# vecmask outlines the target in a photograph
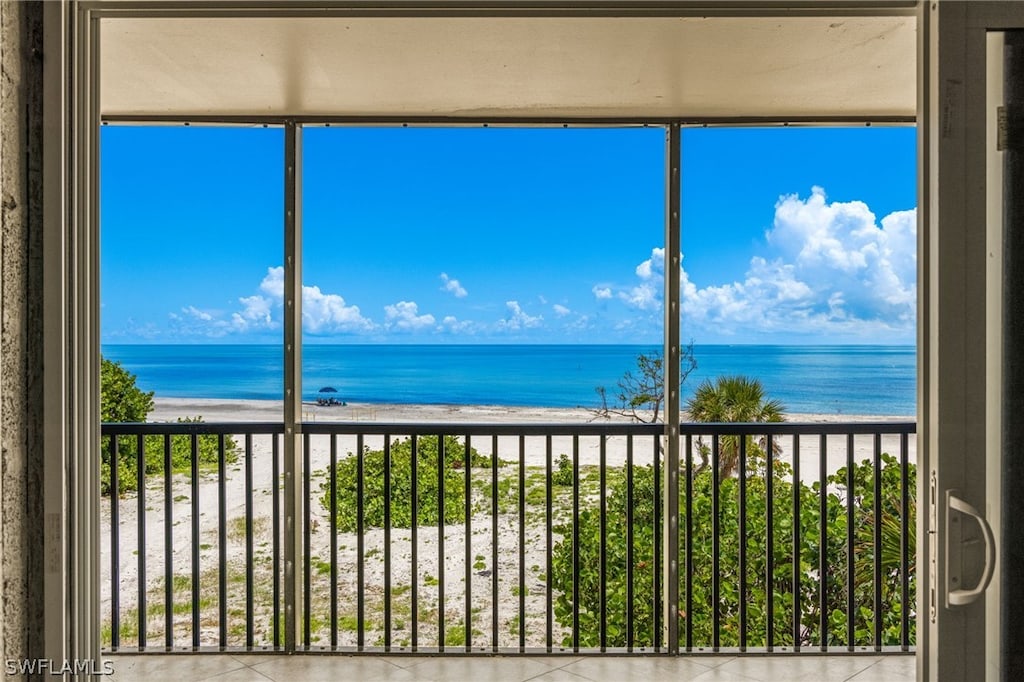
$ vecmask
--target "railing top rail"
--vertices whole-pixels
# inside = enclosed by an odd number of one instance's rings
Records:
[[[105,436],[114,435],[196,435],[221,434],[229,435],[240,434],[284,434],[284,422],[126,422],[120,423],[106,422],[101,425],[101,434]]]
[[[707,435],[713,433],[725,435],[755,435],[762,436],[785,435],[824,435],[873,434],[892,435],[916,433],[916,421],[893,421],[807,422],[744,423],[706,423],[686,422],[680,423],[680,434],[685,435]]]
[[[418,435],[565,435],[660,435],[664,433],[664,424],[629,423],[625,422],[547,423],[377,422],[358,421],[354,422],[302,422],[302,433],[325,435],[379,434]],[[745,435],[768,436],[801,435],[855,435],[868,434],[895,435],[916,433],[916,421],[859,421],[853,422],[708,423],[684,422],[680,424],[680,435]],[[102,435],[180,435],[203,434],[282,434],[284,430],[283,422],[145,422],[141,423],[103,423]]]

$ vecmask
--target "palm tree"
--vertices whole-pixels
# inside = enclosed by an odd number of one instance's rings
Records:
[[[784,421],[784,407],[779,400],[767,400],[760,380],[742,376],[720,376],[715,381],[705,380],[698,386],[694,394],[687,402],[687,410],[692,421],[704,423],[759,423]],[[740,441],[737,436],[720,436],[719,443],[720,467],[723,478],[735,474],[738,467]],[[753,447],[753,438],[747,437],[748,451]],[[706,452],[702,452],[702,458],[706,461]]]

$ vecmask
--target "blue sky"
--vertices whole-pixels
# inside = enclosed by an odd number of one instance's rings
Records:
[[[663,330],[664,129],[653,128],[316,128],[304,132],[303,261],[305,340],[310,343],[659,343]],[[915,131],[911,128],[686,128],[683,134],[683,336],[699,343],[913,343],[915,319]],[[273,343],[281,339],[282,130],[275,128],[105,126],[101,138],[101,332],[104,343]]]

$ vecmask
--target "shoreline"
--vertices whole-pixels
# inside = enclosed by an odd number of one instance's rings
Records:
[[[543,407],[491,405],[374,403],[348,403],[344,405],[321,406],[313,402],[302,402],[303,421],[469,422],[524,423],[546,422],[583,423],[595,421],[596,417],[590,407]],[[283,400],[196,398],[156,398],[148,422],[173,422],[179,418],[201,416],[205,422],[281,421],[283,417]],[[828,413],[786,413],[786,421],[794,423],[895,422],[916,421],[916,416],[868,414]],[[611,420],[617,422],[632,421],[622,416]]]

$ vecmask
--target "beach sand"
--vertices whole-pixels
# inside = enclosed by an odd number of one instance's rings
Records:
[[[200,592],[205,596],[200,622],[202,644],[218,644],[218,595],[221,500],[217,475],[200,475],[195,494],[188,476],[173,475],[169,495],[162,478],[147,483],[142,498],[131,492],[118,500],[119,554],[117,564],[121,620],[128,623],[137,617],[140,554],[145,560],[149,640],[163,643],[163,611],[152,606],[163,602],[165,566],[169,559],[174,588],[174,642],[190,646],[192,548],[199,547]],[[244,645],[245,568],[252,566],[256,603],[253,635],[257,644],[271,644],[269,596],[273,573],[272,552],[274,490],[281,491],[280,478],[274,482],[271,436],[253,436],[251,454],[251,489],[247,489],[244,448],[225,474],[223,504],[226,535],[230,646]],[[518,645],[520,538],[518,515],[514,512],[491,518],[488,500],[477,490],[472,500],[487,512],[474,514],[470,521],[470,587],[474,614],[475,645],[490,645],[492,578],[498,574],[499,647]],[[585,408],[532,408],[497,406],[353,404],[327,407],[311,404],[303,407],[304,422],[359,421],[372,433],[374,423],[589,423],[595,415]],[[446,627],[461,624],[465,610],[466,526],[460,525],[419,529],[416,545],[420,646],[435,643],[441,542],[444,549]],[[390,566],[385,567],[385,532],[374,528],[363,533],[364,596],[367,601],[367,644],[379,643],[383,630],[380,616],[386,567],[392,588],[402,593],[393,606],[392,641],[397,645],[410,639],[410,585],[413,581],[411,530],[394,528],[390,535]],[[331,446],[330,436],[310,436],[309,518],[312,585],[315,644],[325,644],[324,622],[329,622],[330,517],[319,501],[328,480]],[[205,422],[281,422],[282,401],[157,399],[150,421],[174,421],[179,418],[201,416]],[[528,523],[523,539],[527,589],[525,619],[534,646],[545,631],[544,573],[546,538],[542,520],[537,528]],[[357,590],[358,540],[354,533],[338,533],[338,602],[343,623],[352,624]],[[547,453],[546,437],[498,437],[498,457],[513,464],[502,468],[502,476],[516,477],[520,460],[528,467],[544,467]],[[113,568],[110,547],[112,509],[106,497],[101,512],[102,609],[109,615]],[[819,478],[819,438],[803,437],[800,449],[800,479],[809,483]],[[827,440],[827,467],[830,473],[847,464],[847,437],[830,435]],[[896,421],[891,417],[810,414],[786,416],[792,422]],[[585,467],[601,461],[601,436],[579,437],[579,463]],[[611,435],[603,445],[608,466],[620,466],[626,461],[627,437]],[[654,437],[634,437],[634,462],[649,465],[658,453]],[[856,436],[852,457],[858,462],[873,456],[874,437]],[[574,452],[571,437],[552,437],[552,458]],[[338,436],[335,449],[340,460],[356,450],[355,436]],[[253,518],[253,559],[247,564],[245,517],[248,509]],[[492,455],[492,437],[474,437],[471,445],[484,455]],[[793,461],[792,437],[780,438],[781,461]],[[165,494],[170,497],[170,554],[165,549]],[[881,451],[899,454],[899,437],[883,436]],[[339,626],[339,645],[355,645],[355,631]],[[473,481],[489,482],[490,470],[472,470]],[[370,435],[363,444],[380,449],[383,435]],[[916,437],[908,437],[908,461],[916,459]],[[131,644],[131,629],[122,634],[122,644]],[[494,528],[498,531],[498,546],[491,541]],[[194,519],[198,520],[198,538],[193,535]],[[138,524],[141,509],[146,523]]]
[[[344,406],[320,406],[310,403],[303,406],[303,421],[323,423],[335,421],[366,422],[367,433],[373,433],[373,423],[388,424],[566,424],[607,423],[587,408],[564,408],[475,405],[348,404]],[[281,422],[283,413],[283,401],[194,399],[164,399],[155,399],[155,409],[150,415],[150,421],[159,422],[174,421],[180,418],[200,416],[207,422]],[[796,423],[829,423],[913,421],[914,417],[867,415],[820,414],[786,414],[786,421]],[[820,465],[819,437],[803,436],[800,443],[800,477],[804,482],[818,480]],[[847,436],[835,435],[827,438],[827,473],[833,473],[847,462]],[[532,436],[525,439],[524,457],[527,465],[541,465],[545,463],[546,444],[543,436]],[[625,462],[627,438],[613,435],[605,441],[607,462],[612,466],[620,466]],[[595,464],[599,462],[601,438],[594,436],[580,438],[580,463]],[[853,456],[857,463],[874,455],[874,440],[872,436],[855,436]],[[518,438],[501,436],[498,455],[505,459],[518,460]],[[321,461],[327,456],[330,446],[328,436],[312,436],[311,443],[313,462]],[[793,437],[779,437],[780,460],[793,464]],[[882,451],[898,457],[900,450],[899,436],[886,435],[881,438]],[[571,437],[554,436],[552,445],[555,455],[572,452]],[[355,437],[339,436],[337,448],[342,455],[355,450]],[[633,445],[637,453],[653,453],[653,439],[638,437]],[[473,444],[482,454],[491,455],[490,437],[474,439]],[[916,437],[912,434],[908,440],[908,460],[916,462]],[[381,437],[367,436],[366,444],[380,448]],[[616,423],[630,423],[627,418],[616,418]]]

